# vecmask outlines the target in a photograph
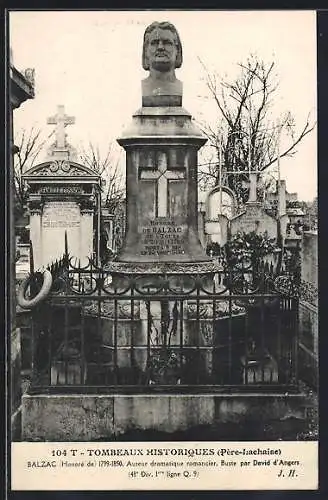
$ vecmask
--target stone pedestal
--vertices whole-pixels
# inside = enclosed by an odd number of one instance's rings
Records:
[[[69,244],[69,251],[71,255],[79,259],[90,256],[88,254],[84,255],[83,249],[81,247],[81,218],[80,207],[74,200],[70,201],[66,200],[60,200],[52,201],[53,200],[44,202],[41,219],[42,239],[42,265],[45,266],[54,261],[61,258],[65,251],[65,230]],[[84,233],[84,241],[92,238],[92,230],[90,234]]]
[[[151,286],[155,287],[162,274],[179,275],[175,278],[182,293],[187,287],[187,275],[200,275],[207,280],[212,281],[216,269],[215,264],[206,254],[200,241],[198,231],[197,162],[197,154],[200,147],[205,144],[206,139],[194,124],[190,115],[181,105],[176,107],[171,99],[166,107],[154,99],[151,106],[142,107],[134,114],[132,122],[118,142],[126,150],[126,198],[127,202],[125,242],[116,260],[106,265],[113,275],[113,286],[119,286],[123,277],[139,275],[147,277],[151,274]],[[136,301],[140,308],[140,330],[138,337],[144,348],[139,350],[138,366],[144,370],[148,359],[156,356],[163,345],[179,357],[179,346],[192,346],[203,345],[203,327],[209,321],[201,322],[189,317],[187,300],[182,311],[174,299],[157,300],[155,296],[148,304],[140,296]],[[175,314],[179,314],[179,325],[174,333],[168,338],[173,324]],[[200,362],[210,374],[211,363],[206,357]],[[128,322],[125,328],[130,331]],[[124,327],[120,319],[120,327]],[[198,330],[195,338],[196,325]],[[152,323],[150,331],[150,316]]]
[[[180,264],[191,264],[193,273],[195,264],[208,262],[208,258],[204,252],[198,237],[197,202],[197,151],[207,141],[192,122],[190,114],[181,107],[144,107],[135,113],[132,124],[118,141],[126,150],[127,206],[127,222],[125,243],[117,259],[122,270],[133,272],[133,266],[126,266],[122,263],[136,264],[136,270],[141,268],[154,273],[153,264],[157,273],[162,265],[164,270],[171,266],[173,271]]]

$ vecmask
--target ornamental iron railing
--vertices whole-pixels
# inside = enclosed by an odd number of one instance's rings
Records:
[[[30,328],[31,381],[30,392],[122,392],[126,393],[167,391],[172,392],[229,391],[235,389],[247,391],[287,391],[296,389],[298,381],[298,284],[290,274],[275,276],[273,267],[262,262],[255,267],[244,261],[231,270],[222,265],[217,273],[195,274],[137,274],[121,275],[96,266],[91,259],[84,267],[66,256],[52,268],[53,286],[47,300],[31,311]]]

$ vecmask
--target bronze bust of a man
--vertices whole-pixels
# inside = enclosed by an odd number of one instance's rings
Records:
[[[182,99],[182,82],[175,77],[175,69],[181,67],[182,63],[182,47],[179,35],[175,27],[170,22],[153,22],[145,31],[143,44],[142,61],[142,65],[145,70],[149,70],[149,76],[142,81],[142,97],[144,106],[165,105],[181,105]]]

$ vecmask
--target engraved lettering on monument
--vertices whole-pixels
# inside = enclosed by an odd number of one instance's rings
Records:
[[[82,246],[87,239],[85,236],[81,241],[81,218],[80,209],[77,203],[73,201],[47,201],[44,205],[41,220],[42,263],[44,266],[62,256],[64,251],[65,231],[67,234],[70,255],[78,258],[83,257],[86,253]]]
[[[141,241],[143,248],[141,252],[142,255],[170,255],[183,254],[187,227],[185,224],[177,225],[173,219],[155,219],[150,221],[149,225],[142,226]]]
[[[142,204],[140,215],[141,226],[139,231],[141,243],[141,255],[175,255],[184,253],[184,244],[187,227],[184,223],[185,203],[185,183],[183,182],[186,176],[184,167],[169,168],[167,160],[167,154],[164,152],[157,152],[157,168],[153,168],[153,159],[151,156],[150,167],[139,169],[139,175],[142,182],[142,187],[144,203]]]
[[[246,213],[241,216],[240,215],[239,223],[241,227],[244,232],[250,232],[254,231],[259,223],[262,216],[262,211],[260,207],[254,206],[248,206],[246,210]]]
[[[55,201],[53,202],[48,202],[45,204],[42,216],[42,228],[75,228],[80,226],[80,210],[77,204],[73,202]]]
[[[67,185],[69,186],[61,185],[48,185],[46,186],[41,186],[39,190],[40,194],[81,194],[85,191],[84,190],[82,186],[74,185]]]

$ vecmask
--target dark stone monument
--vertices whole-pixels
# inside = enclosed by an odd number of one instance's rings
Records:
[[[133,116],[132,122],[118,142],[126,151],[126,226],[125,241],[116,259],[107,265],[113,277],[112,286],[119,288],[126,277],[137,275],[142,281],[145,276],[147,289],[157,286],[157,282],[163,274],[172,275],[170,283],[176,282],[181,291],[186,287],[190,276],[202,276],[204,283],[212,283],[216,264],[206,254],[200,242],[198,231],[197,152],[207,140],[193,122],[190,114],[182,106],[182,83],[175,77],[175,69],[182,65],[182,45],[176,29],[172,24],[154,22],[146,29],[143,43],[142,62],[144,69],[149,70],[149,76],[142,81],[142,106]],[[160,347],[166,334],[163,317],[167,314],[171,321],[174,315],[174,301],[160,300],[154,296],[149,305],[149,311],[143,299],[135,300],[134,327],[135,363],[144,371],[148,362],[147,343],[150,315],[156,330],[161,338],[155,347]],[[183,311],[184,343],[192,345],[196,336],[202,346],[211,342],[207,332],[211,319],[204,318],[201,324],[195,320],[193,296]],[[123,307],[119,311],[119,336],[130,335],[130,323],[124,317]],[[119,367],[129,366],[131,354],[127,351],[118,354]],[[203,355],[202,362],[208,372],[212,370],[212,352]],[[171,345],[179,345],[179,336],[170,340]]]
[[[149,70],[149,76],[142,81],[142,107],[134,114],[132,123],[117,142],[126,150],[126,185],[127,213],[125,242],[116,261],[109,264],[113,273],[160,273],[164,272],[209,273],[213,272],[213,263],[206,255],[201,245],[198,234],[197,191],[197,153],[207,140],[193,122],[191,116],[182,106],[182,83],[175,77],[175,69],[182,65],[182,45],[176,29],[172,24],[154,22],[145,31],[143,46],[142,61],[144,69]]]

